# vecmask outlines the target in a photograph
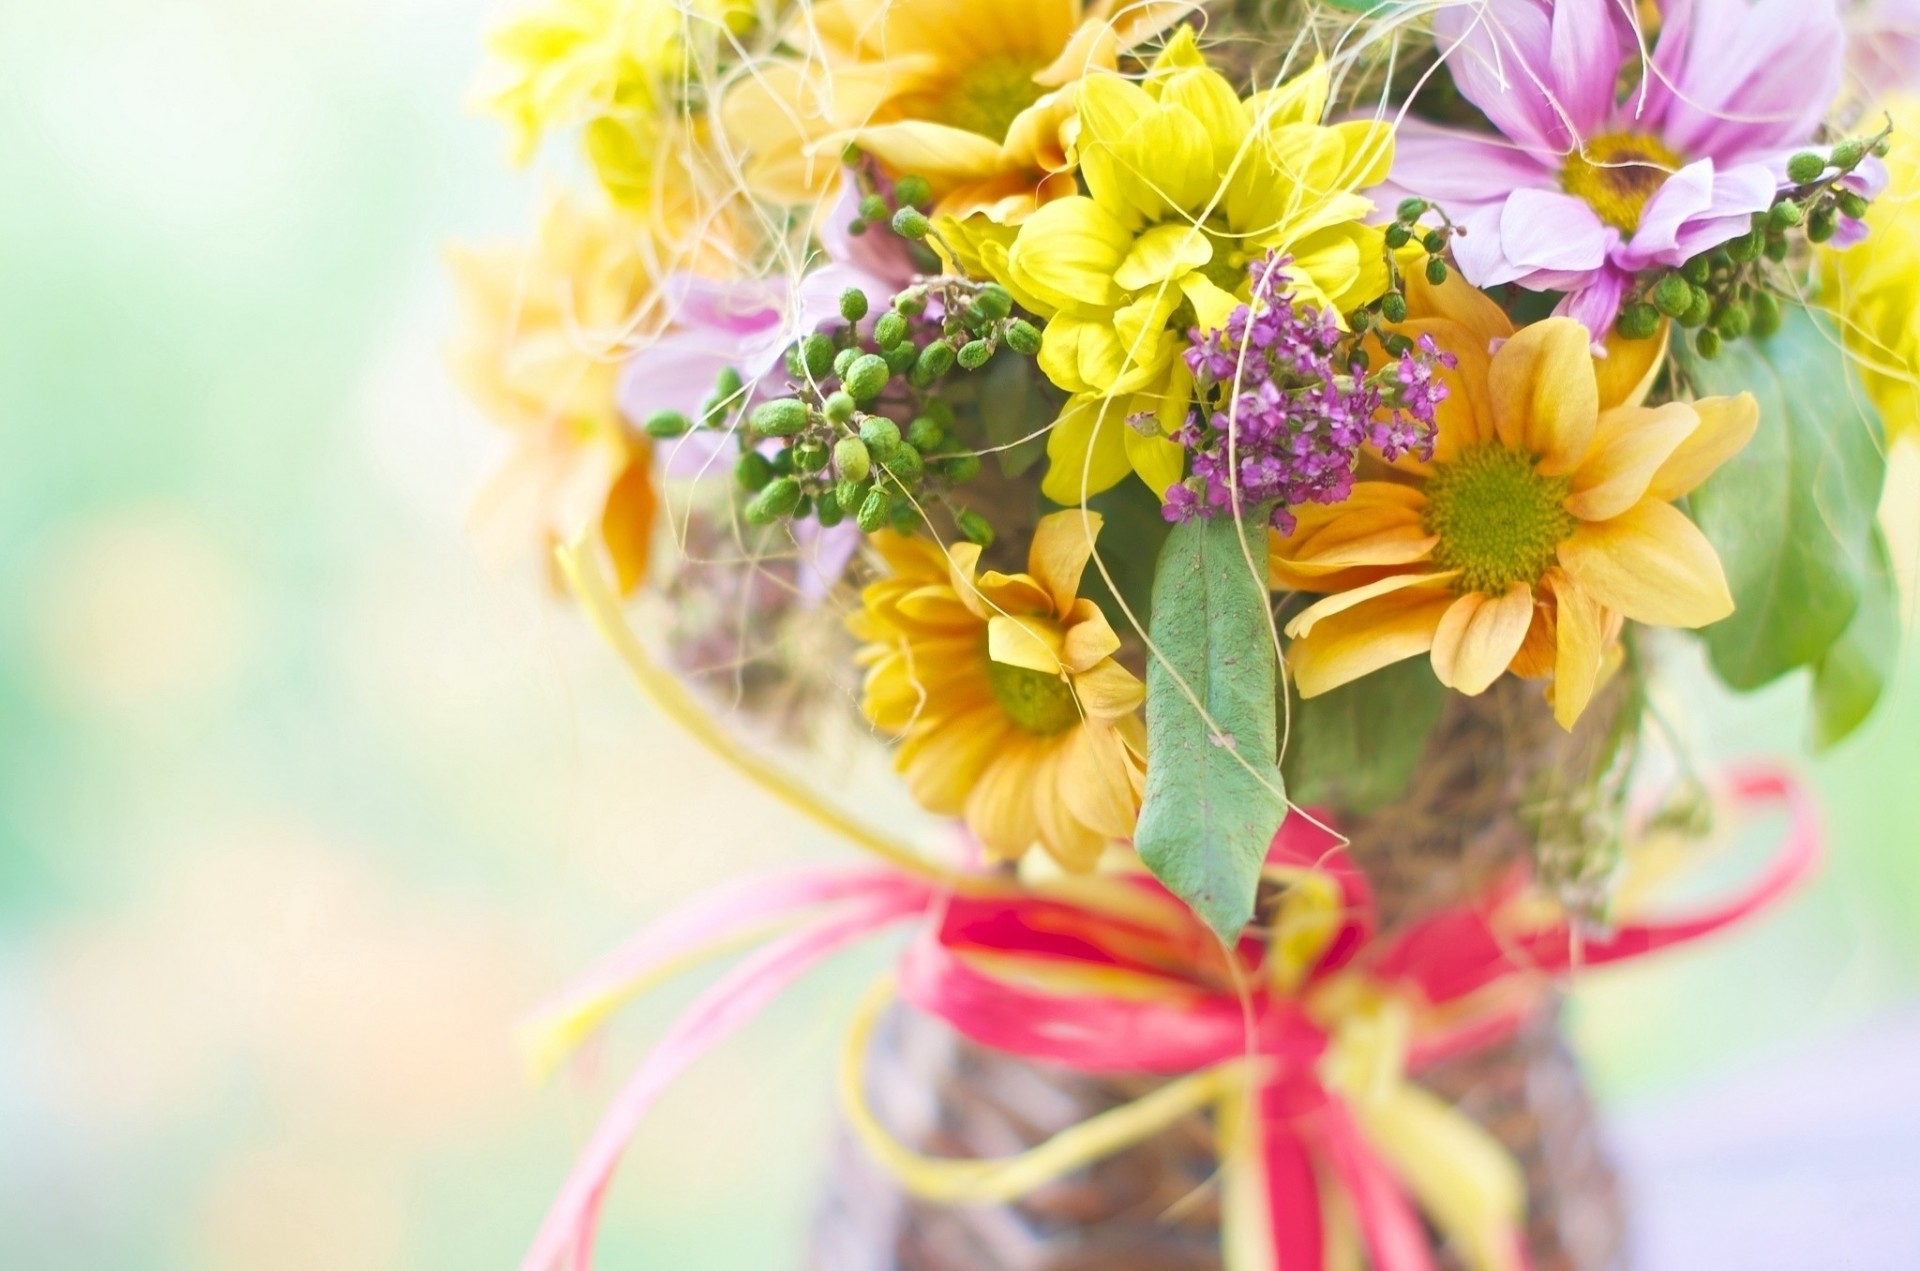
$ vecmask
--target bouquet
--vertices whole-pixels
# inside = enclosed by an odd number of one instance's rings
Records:
[[[1920,115],[1920,13],[1898,0],[969,0],[545,0],[498,30],[481,102],[512,129],[517,156],[566,159],[532,244],[454,253],[466,315],[455,363],[512,445],[475,511],[490,537],[549,550],[567,587],[659,704],[742,772],[878,859],[744,883],[646,932],[536,1019],[551,1060],[658,974],[765,939],[662,1043],[595,1136],[528,1261],[586,1258],[605,1177],[646,1105],[677,1069],[831,949],[896,922],[915,929],[897,977],[859,1011],[842,1092],[849,1139],[818,1234],[821,1266],[1055,1266],[1048,1248],[1130,1250],[1142,1266],[1335,1267],[1613,1265],[1624,1220],[1553,1017],[1565,974],[1716,931],[1787,892],[1814,855],[1812,809],[1783,771],[1702,774],[1648,698],[1665,666],[1703,664],[1736,691],[1805,671],[1813,746],[1835,746],[1871,714],[1898,657],[1920,387],[1920,171],[1907,150]],[[1747,889],[1686,919],[1645,919],[1634,880],[1749,807],[1789,810],[1780,856]],[[799,780],[786,760],[851,726],[955,841],[938,851]],[[1082,1112],[1043,1126],[1009,1092],[1042,1079]],[[1504,1110],[1466,1105],[1501,1070],[1531,1074]]]

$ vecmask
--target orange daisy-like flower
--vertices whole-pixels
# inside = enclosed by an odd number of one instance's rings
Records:
[[[1102,518],[1075,510],[1047,516],[1035,531],[1026,574],[979,573],[980,548],[963,542],[947,550],[921,539],[878,533],[873,539],[890,568],[889,576],[868,586],[849,626],[865,643],[858,660],[867,668],[862,709],[877,728],[901,738],[895,765],[918,802],[937,814],[960,815],[994,859],[1015,860],[1037,843],[1069,871],[1089,871],[1110,842],[1132,836],[1144,788],[1143,684],[1111,657],[1121,645],[1097,604],[1076,594]]]
[[[1400,659],[1427,653],[1441,682],[1471,696],[1484,691],[1504,672],[1553,678],[1552,701],[1557,721],[1570,729],[1588,703],[1622,621],[1694,629],[1728,616],[1734,606],[1716,551],[1674,503],[1748,443],[1758,423],[1753,395],[1642,406],[1663,349],[1661,340],[1612,341],[1607,358],[1593,358],[1586,329],[1568,319],[1549,319],[1515,331],[1498,305],[1455,278],[1441,288],[1411,285],[1412,318],[1397,329],[1414,338],[1426,333],[1460,360],[1440,409],[1433,461],[1404,460],[1383,480],[1361,481],[1339,506],[1300,508],[1295,533],[1272,539],[1271,572],[1276,586],[1327,594],[1288,623],[1290,667],[1302,696],[1316,696]]]

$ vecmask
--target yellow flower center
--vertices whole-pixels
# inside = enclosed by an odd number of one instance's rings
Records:
[[[1433,556],[1443,568],[1461,571],[1453,586],[1459,591],[1498,594],[1515,582],[1536,584],[1554,561],[1558,545],[1572,533],[1576,520],[1563,506],[1572,488],[1571,478],[1542,476],[1527,455],[1492,441],[1466,450],[1450,463],[1438,464],[1426,487],[1428,503],[1421,522],[1427,533],[1439,537]]]
[[[1684,159],[1653,137],[1621,132],[1592,138],[1567,158],[1561,177],[1562,189],[1588,203],[1602,221],[1631,235],[1637,228],[1646,202],[1671,173],[1683,166]]]
[[[1081,721],[1081,712],[1068,681],[1062,676],[1011,665],[989,659],[989,679],[995,697],[1010,719],[1024,731],[1039,736],[1052,736],[1065,731]]]
[[[1042,65],[1024,55],[1004,54],[972,61],[965,70],[932,104],[928,116],[936,122],[1002,142],[1013,120],[1047,91],[1032,78]]]

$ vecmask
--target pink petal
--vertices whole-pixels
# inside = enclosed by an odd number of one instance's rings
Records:
[[[907,286],[915,272],[906,240],[878,226],[859,236],[850,235],[848,228],[858,216],[859,192],[855,181],[843,178],[839,197],[821,216],[815,227],[815,234],[828,259],[853,266],[879,281],[889,295]]]
[[[1501,250],[1508,260],[1527,272],[1583,273],[1600,268],[1606,261],[1609,238],[1606,226],[1585,201],[1565,193],[1526,189],[1516,191],[1507,199],[1500,221]]]
[[[1659,123],[1664,141],[1684,154],[1732,161],[1808,140],[1838,94],[1846,49],[1845,33],[1832,0],[1695,0],[1673,8],[1691,10],[1685,21],[1661,34],[1660,62],[1667,67],[1665,47],[1671,39],[1686,41],[1670,89],[1662,94]]]
[[[1610,265],[1594,273],[1589,285],[1568,291],[1554,311],[1554,316],[1570,317],[1586,326],[1598,355],[1604,355],[1603,341],[1618,315],[1622,299],[1632,280],[1632,274]]]
[[[1614,257],[1617,263],[1631,270],[1658,265],[1678,266],[1691,257],[1750,231],[1752,214],[1770,207],[1778,187],[1772,173],[1762,164],[1745,164],[1717,172],[1712,160],[1701,160],[1672,175],[1649,199],[1643,210],[1638,230]]]
[[[1475,207],[1499,203],[1513,190],[1525,188],[1558,189],[1558,161],[1556,156],[1543,156],[1520,148],[1505,139],[1482,132],[1468,132],[1442,127],[1409,117],[1399,124],[1395,136],[1395,156],[1387,187],[1375,200],[1378,206],[1391,208],[1401,197],[1414,196],[1441,202],[1456,219]]]
[[[1433,18],[1436,37],[1457,86],[1507,137],[1544,155],[1570,152],[1578,137],[1600,129],[1608,116],[1623,54],[1624,17],[1616,0],[1480,0],[1443,9]]]

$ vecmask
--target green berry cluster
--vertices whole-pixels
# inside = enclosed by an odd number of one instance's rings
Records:
[[[1790,185],[1767,211],[1754,214],[1749,232],[1674,269],[1644,272],[1622,308],[1615,328],[1627,339],[1655,337],[1665,317],[1687,332],[1695,350],[1703,358],[1715,358],[1727,343],[1751,335],[1763,338],[1777,330],[1782,320],[1782,296],[1791,294],[1786,274],[1797,236],[1812,244],[1825,243],[1837,232],[1842,217],[1857,220],[1868,211],[1868,199],[1844,182],[1869,155],[1886,155],[1890,142],[1890,129],[1872,137],[1844,139],[1825,154],[1809,150],[1792,155],[1786,167]]]
[[[1395,219],[1385,230],[1388,269],[1391,281],[1388,291],[1379,299],[1349,315],[1350,325],[1357,331],[1365,330],[1376,316],[1390,323],[1403,322],[1408,314],[1400,262],[1396,253],[1415,243],[1426,256],[1420,270],[1428,281],[1436,286],[1446,281],[1450,269],[1445,258],[1451,238],[1460,231],[1438,206],[1420,198],[1406,198],[1397,206]],[[1423,227],[1422,222],[1430,213],[1440,221],[1439,227]]]

